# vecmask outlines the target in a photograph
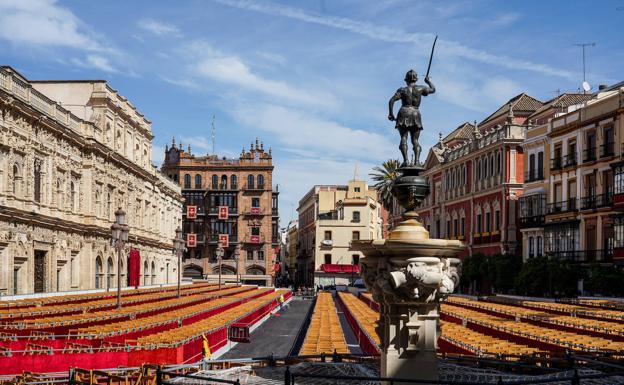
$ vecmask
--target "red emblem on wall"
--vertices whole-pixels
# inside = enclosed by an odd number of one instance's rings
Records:
[[[220,243],[221,243],[223,248],[229,247],[229,234],[219,234],[218,239]]]
[[[197,206],[187,206],[187,214],[186,212],[187,219],[196,219],[197,215]]]
[[[251,243],[260,243],[260,236],[258,235],[251,235],[250,239]]]
[[[228,213],[229,209],[228,206],[219,206],[218,209],[218,219],[223,220],[229,219],[228,218]]]
[[[251,210],[251,214],[254,215],[259,215],[260,213],[260,207],[252,207]]]
[[[193,233],[189,233],[188,235],[187,233],[187,247],[196,247],[197,245],[197,234]]]

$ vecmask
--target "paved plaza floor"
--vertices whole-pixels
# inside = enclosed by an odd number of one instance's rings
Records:
[[[261,326],[251,333],[250,343],[239,343],[219,359],[227,359],[265,357],[272,354],[277,357],[287,356],[292,346],[313,302],[312,300],[297,299],[292,300],[283,310],[279,311],[273,315]]]

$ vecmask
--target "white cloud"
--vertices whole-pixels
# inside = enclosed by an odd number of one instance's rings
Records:
[[[146,31],[160,36],[166,35],[177,36],[175,37],[181,36],[180,30],[176,26],[172,24],[167,23],[147,18],[149,19],[143,19],[138,22],[138,26],[142,29]]]
[[[420,49],[429,50],[434,34],[420,32],[412,33],[389,27],[375,25],[371,23],[342,17],[337,17],[308,12],[298,8],[278,4],[253,2],[248,0],[212,0],[218,3],[244,10],[253,11],[275,16],[280,16],[348,31],[365,36],[372,39],[397,43],[405,43],[414,44]],[[446,55],[455,56],[487,64],[515,70],[522,70],[538,72],[546,75],[572,79],[576,76],[569,71],[556,68],[543,64],[520,59],[516,59],[508,56],[492,54],[486,51],[471,48],[450,40],[438,39],[439,51]]]
[[[479,78],[472,80],[449,75],[445,75],[436,80],[436,93],[441,100],[472,110],[482,112],[490,112],[492,104],[498,106],[514,96],[526,90],[518,83],[504,77],[484,78]]]
[[[69,47],[81,50],[94,51],[108,50],[104,45],[87,32],[82,22],[69,10],[57,4],[55,0],[1,0],[0,5],[0,38],[16,44],[23,44],[39,46],[46,46]]]
[[[257,104],[252,107],[245,105],[235,107],[233,117],[244,124],[273,134],[274,140],[278,140],[282,145],[291,151],[314,151],[318,158],[338,157],[344,158],[382,160],[389,159],[396,151],[397,145],[391,142],[381,133],[374,133],[358,129],[349,128],[333,121],[327,120],[300,110],[272,104]]]
[[[102,56],[93,54],[89,54],[83,59],[74,58],[72,61],[75,64],[82,67],[99,69],[104,72],[111,73],[118,73],[119,71],[113,67],[109,60]]]
[[[152,148],[152,162],[156,167],[160,168],[164,161],[165,151],[164,147],[157,145],[153,145]]]

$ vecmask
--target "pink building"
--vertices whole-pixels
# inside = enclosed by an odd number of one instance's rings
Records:
[[[479,124],[464,123],[443,139],[440,133],[440,141],[430,149],[425,164],[425,175],[430,183],[430,194],[418,211],[432,238],[461,239],[470,246],[463,256],[481,253],[488,255],[501,254],[519,254],[521,250],[521,237],[518,225],[518,197],[522,194],[524,174],[522,145],[525,135],[526,119],[544,104],[540,101],[524,93],[511,99]]]

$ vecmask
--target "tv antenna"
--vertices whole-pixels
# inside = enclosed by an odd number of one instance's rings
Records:
[[[587,92],[589,91],[585,89],[587,84],[588,87],[589,85],[586,80],[586,47],[595,47],[596,43],[594,42],[590,42],[592,43],[576,43],[572,45],[580,47],[582,48],[582,55],[583,77],[583,89]]]
[[[211,139],[212,141],[212,154],[215,155],[215,145],[216,137],[215,118],[215,114],[213,114],[212,121]]]

